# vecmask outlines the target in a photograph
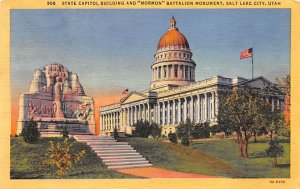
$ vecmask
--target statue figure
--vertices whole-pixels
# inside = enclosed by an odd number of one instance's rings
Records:
[[[56,82],[54,86],[54,113],[55,117],[61,118],[65,117],[64,116],[62,109],[62,105],[61,101],[62,97],[62,91],[63,87],[62,84],[61,79],[60,77],[56,77]]]
[[[74,118],[76,116],[77,119],[82,120],[87,120],[87,119],[89,115],[92,110],[91,108],[91,104],[89,103],[86,103],[79,105],[76,110],[74,114],[73,115]]]

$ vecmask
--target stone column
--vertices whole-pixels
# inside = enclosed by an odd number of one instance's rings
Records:
[[[147,103],[148,119],[149,124],[151,121],[151,114],[150,103]]]
[[[175,110],[176,112],[175,103],[176,105],[175,101],[176,102],[174,98],[172,102],[173,103],[172,106],[172,124],[175,125]]]
[[[193,96],[191,96],[190,107],[190,113],[189,111],[190,115],[190,119],[192,123],[194,120],[194,101]]]
[[[204,112],[204,117],[203,118],[204,122],[207,121],[207,93],[205,93],[204,96],[204,104],[203,105],[204,111],[203,114]]]
[[[160,121],[161,117],[160,112],[160,102],[157,102],[157,124],[160,125]]]
[[[132,126],[132,107],[128,107],[129,112],[128,113],[128,117],[129,119],[128,120],[129,126]]]
[[[166,118],[165,123],[166,125],[169,124],[169,113],[170,109],[169,102],[167,99],[165,106],[167,107],[165,107],[166,113]]]
[[[165,125],[165,103],[163,100],[162,105],[162,125]]]
[[[215,94],[215,115],[217,116],[218,115],[219,105],[219,100],[218,91],[216,91]]]
[[[274,97],[271,97],[271,101],[272,105],[271,103],[272,107],[272,111],[274,111],[275,107]]]
[[[201,111],[200,105],[201,105],[200,101],[201,101],[200,97],[201,97],[199,93],[197,96],[197,117],[196,115],[197,119],[197,122],[201,123],[200,122],[201,119],[200,114],[201,116],[200,109]]]
[[[187,118],[187,97],[185,97],[184,99],[184,103],[183,106],[184,104],[183,111],[183,122],[185,122]]]
[[[181,119],[181,100],[179,97],[178,102],[178,122],[179,124],[182,120]]]
[[[215,92],[212,92],[212,119],[215,120]]]
[[[184,64],[182,68],[184,69],[182,69],[183,75],[182,74],[184,80],[186,78],[185,73],[185,66]]]

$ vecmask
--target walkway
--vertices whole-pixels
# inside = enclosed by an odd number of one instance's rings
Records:
[[[165,169],[153,167],[148,167],[150,168],[136,168],[124,169],[116,170],[121,173],[127,174],[149,178],[218,178],[215,176],[203,175],[199,174],[187,173],[180,172],[167,170]]]

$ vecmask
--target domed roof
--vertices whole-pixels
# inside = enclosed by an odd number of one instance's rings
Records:
[[[189,48],[189,44],[185,36],[180,32],[176,26],[176,21],[174,17],[173,16],[170,22],[171,26],[167,32],[161,37],[157,46],[157,50],[161,49],[162,48],[166,48],[172,46],[177,46],[183,48]]]

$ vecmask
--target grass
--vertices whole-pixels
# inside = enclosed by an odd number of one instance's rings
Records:
[[[211,175],[226,177],[237,177],[240,173],[240,172],[231,167],[229,164],[203,152],[198,150],[193,150],[192,148],[183,146],[179,144],[175,144],[164,142],[160,140],[143,138],[126,138],[121,141],[127,141],[139,152],[156,167],[164,168],[177,171],[184,172]]]
[[[51,140],[55,142],[61,142],[64,140],[61,138],[42,138],[35,144],[28,144],[23,141],[21,137],[11,137],[11,179],[52,179],[61,178],[54,174],[55,170],[47,168],[42,168],[41,165],[45,157],[46,152],[49,145],[49,141]],[[78,151],[83,149],[86,153],[79,163],[74,166],[63,178],[72,179],[81,179],[86,178],[93,179],[125,178],[137,178],[135,177],[109,170],[105,166],[92,150],[85,144],[77,142],[73,139],[69,140],[74,143],[71,151]]]
[[[203,142],[196,142],[191,145],[191,148],[204,152],[219,159],[228,164],[235,169],[240,171],[243,174],[238,177],[255,178],[290,178],[290,144],[289,140],[282,140],[281,144],[284,148],[284,153],[282,157],[278,158],[280,164],[278,168],[273,168],[273,159],[268,157],[265,150],[268,146],[269,138],[258,138],[257,144],[250,140],[249,147],[249,158],[240,158],[238,151],[238,146],[234,140],[207,141]]]

